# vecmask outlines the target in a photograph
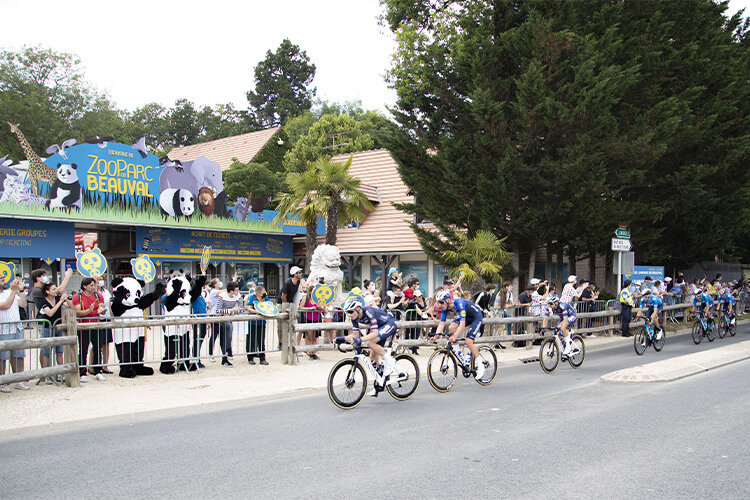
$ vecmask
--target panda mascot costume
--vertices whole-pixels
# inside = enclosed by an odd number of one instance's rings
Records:
[[[112,289],[111,310],[114,321],[122,320],[143,319],[143,311],[155,302],[157,302],[164,293],[165,287],[163,283],[158,283],[154,291],[148,294],[143,294],[144,281],[129,277],[123,278],[118,277],[112,280]],[[139,375],[153,375],[154,370],[143,363],[145,348],[144,328],[113,328],[113,337],[116,352],[121,365],[119,376],[125,378],[133,378]]]
[[[189,280],[183,274],[176,274],[168,282],[166,288],[166,295],[163,301],[165,312],[165,319],[169,317],[182,317],[189,318],[191,314],[191,303],[199,296],[206,280],[206,276],[201,276],[196,280],[191,288]],[[174,364],[175,360],[180,360],[178,364],[180,370],[195,370],[198,366],[194,363],[187,363],[190,357],[189,340],[189,335],[192,330],[191,325],[167,325],[164,332],[164,357],[160,367],[161,373],[172,374],[176,371]]]

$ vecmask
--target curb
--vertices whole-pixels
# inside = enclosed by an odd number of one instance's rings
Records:
[[[750,359],[750,341],[744,341],[739,343],[665,360],[654,362],[609,373],[602,376],[600,380],[607,382],[622,383],[635,383],[668,382],[677,380],[741,361]]]

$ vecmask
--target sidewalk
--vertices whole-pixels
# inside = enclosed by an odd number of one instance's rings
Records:
[[[198,372],[164,375],[158,372],[154,376],[123,379],[117,375],[118,368],[101,383],[90,376],[90,381],[79,388],[30,383],[31,391],[14,390],[9,394],[0,394],[0,420],[3,424],[0,436],[12,436],[27,428],[55,429],[75,422],[92,420],[109,421],[133,419],[137,414],[158,414],[166,410],[207,407],[223,404],[236,404],[243,401],[272,399],[325,390],[328,375],[334,363],[345,356],[337,351],[319,351],[320,360],[310,361],[305,354],[300,357],[300,363],[294,366],[281,364],[279,352],[268,354],[269,366],[248,365],[245,356],[234,356],[234,367],[222,367],[220,362],[204,361],[206,368]],[[538,348],[513,348],[508,345],[504,351],[496,351],[500,367],[538,356]],[[586,339],[587,350],[592,350],[622,343],[632,344],[633,339],[615,336]],[[416,358],[424,375],[431,348],[423,346]],[[630,373],[630,381],[637,381],[638,375]],[[750,358],[750,341],[748,341],[745,350]],[[721,360],[730,354],[722,352],[717,359]],[[701,364],[699,360],[691,360],[692,365]],[[677,361],[667,360],[656,364]],[[419,385],[427,384],[425,378]]]

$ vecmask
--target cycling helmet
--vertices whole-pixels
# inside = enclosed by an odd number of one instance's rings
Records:
[[[547,300],[547,304],[552,304],[558,302],[559,302],[559,298],[556,294],[552,294],[548,296]]]
[[[648,289],[642,290],[644,291],[640,294],[643,296],[645,296],[651,294],[651,290],[647,288]]]
[[[342,303],[341,308],[347,313],[354,311],[357,307],[361,307],[362,303],[357,296],[350,296]]]
[[[437,292],[436,297],[435,296],[436,301],[442,301],[453,298],[450,292],[451,291],[444,290]]]

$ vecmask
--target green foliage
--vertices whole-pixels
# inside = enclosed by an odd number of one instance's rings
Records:
[[[245,197],[249,199],[270,196],[274,196],[284,187],[284,181],[282,176],[270,170],[267,163],[259,163],[253,162],[246,164],[240,163],[235,157],[231,166],[228,170],[223,172],[223,179],[228,198],[231,204],[239,197]],[[273,209],[271,205],[267,209]]]
[[[276,52],[267,51],[266,58],[255,67],[255,90],[247,93],[247,98],[251,108],[256,125],[260,128],[265,128],[282,124],[289,118],[297,116],[310,108],[317,89],[309,87],[315,75],[315,64],[310,64],[310,60],[305,51],[301,51],[299,46],[292,44],[289,39],[284,39]]]
[[[329,114],[323,116],[309,128],[307,134],[299,138],[284,158],[285,169],[289,172],[303,172],[310,164],[323,157],[330,157],[336,154],[347,153],[372,149],[373,143],[369,135],[362,132],[362,124],[347,115],[333,115]]]
[[[438,262],[442,264],[453,268],[455,274],[459,275],[463,274],[466,280],[470,284],[472,293],[482,288],[483,282],[498,282],[503,280],[502,272],[503,267],[509,263],[512,255],[505,250],[504,239],[498,239],[492,232],[480,230],[472,238],[461,232],[454,233],[454,239],[457,243],[454,249],[444,251]]]
[[[451,2],[387,0],[384,19],[395,33],[399,46],[389,78],[399,94],[395,115],[401,129],[388,138],[405,182],[417,193],[419,204],[403,204],[401,209],[427,217],[439,227],[443,238],[416,231],[429,256],[442,254],[449,230],[464,229],[470,238],[482,229],[507,238],[509,244],[523,248],[546,240],[576,256],[607,251],[612,230],[622,224],[632,228],[639,261],[679,265],[720,255],[729,259],[748,230],[748,205],[743,200],[750,184],[746,167],[750,136],[747,24],[723,17],[724,6],[707,1],[593,2],[543,0]]]

